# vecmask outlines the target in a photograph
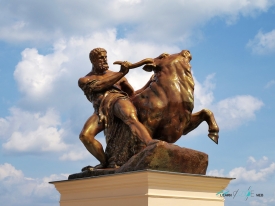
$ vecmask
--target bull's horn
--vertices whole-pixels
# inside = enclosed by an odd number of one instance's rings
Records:
[[[129,69],[133,69],[134,68],[139,67],[145,64],[151,64],[155,61],[151,58],[148,58],[144,59],[136,63],[130,65]],[[120,65],[124,62],[122,61],[116,61],[112,64],[118,64]]]

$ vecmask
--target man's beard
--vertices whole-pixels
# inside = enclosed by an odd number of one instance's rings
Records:
[[[103,72],[107,70],[108,70],[109,67],[107,63],[105,64],[100,64],[98,68],[99,68],[101,72]]]

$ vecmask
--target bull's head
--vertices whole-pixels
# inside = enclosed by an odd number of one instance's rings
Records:
[[[143,71],[144,70],[148,72],[155,71],[158,66],[160,67],[163,64],[170,64],[174,61],[178,61],[176,60],[180,58],[185,58],[189,63],[192,59],[192,56],[189,50],[182,50],[180,53],[174,54],[171,55],[167,53],[163,53],[154,59],[153,58],[153,63],[147,64],[143,67]]]

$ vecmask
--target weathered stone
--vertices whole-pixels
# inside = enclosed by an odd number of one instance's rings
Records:
[[[130,158],[125,164],[116,170],[116,173],[118,173],[148,169],[175,172],[196,174],[200,174],[205,175],[207,170],[208,162],[208,155],[202,152],[186,148],[182,148],[176,145],[162,141],[158,142],[158,143],[151,145],[147,147],[139,153]]]
[[[175,172],[183,173],[198,174],[205,175],[207,170],[208,162],[208,155],[202,152],[201,152],[187,148],[182,148],[176,145],[162,141],[159,141],[157,144],[150,145],[143,150],[137,154],[133,156],[123,165],[117,169],[113,168],[103,169],[93,169],[70,175],[68,179],[73,179],[104,175],[134,171],[150,169],[151,170],[155,170]]]

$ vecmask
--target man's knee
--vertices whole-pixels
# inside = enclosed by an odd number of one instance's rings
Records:
[[[132,125],[136,124],[137,121],[134,119],[130,117],[130,118],[125,119],[124,121],[127,125],[131,126],[129,125]]]
[[[125,112],[122,116],[121,120],[127,124],[129,125],[133,124],[137,124],[135,123],[138,122],[138,119],[136,114],[134,110],[132,111],[127,111],[127,113]]]
[[[136,123],[134,122],[138,121],[137,114],[135,108],[127,107],[116,107],[114,111],[115,116],[116,116],[124,122],[127,123],[127,122],[132,123]]]
[[[86,137],[82,132],[79,134],[79,138],[81,142],[84,142],[86,138]]]
[[[79,136],[79,138],[81,142],[86,143],[91,142],[93,139],[94,138],[90,136],[92,135],[88,135],[87,133],[81,132]]]

